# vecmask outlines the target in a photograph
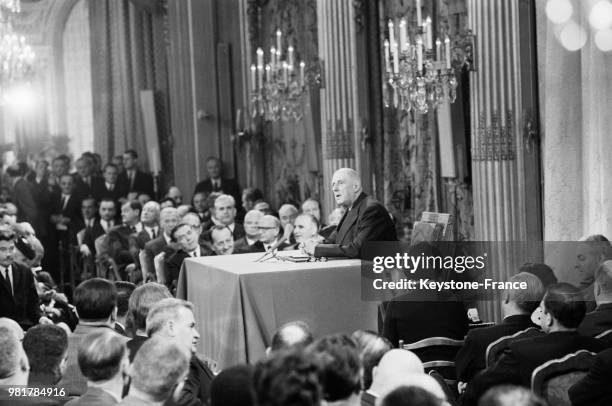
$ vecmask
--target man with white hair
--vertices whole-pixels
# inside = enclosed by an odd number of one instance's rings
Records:
[[[263,216],[262,212],[258,210],[251,210],[245,214],[244,223],[245,236],[235,241],[234,246],[234,252],[237,253],[248,252],[249,248],[258,241],[260,234],[259,227],[259,222]]]
[[[0,399],[11,399],[6,388],[18,386],[25,386],[28,384],[29,372],[29,364],[27,356],[23,349],[17,333],[17,329],[14,325],[0,322]]]
[[[594,311],[587,313],[584,318],[578,329],[579,333],[588,336],[596,336],[608,330],[612,329],[612,260],[607,260],[601,264],[595,273],[595,301],[597,305]]]
[[[146,327],[147,335],[153,339],[157,337],[163,337],[172,342],[191,355],[188,375],[185,381],[185,386],[181,392],[178,404],[190,404],[198,399],[205,405],[209,397],[210,385],[214,375],[207,365],[196,356],[196,346],[200,336],[196,328],[196,324],[193,312],[193,305],[189,302],[179,299],[169,298],[159,301],[149,312],[146,319]],[[144,346],[138,351],[138,355],[144,350]]]
[[[142,231],[138,232],[137,239],[140,248],[142,249],[146,243],[158,237],[160,233],[159,225],[160,215],[160,204],[154,201],[149,201],[143,206],[140,218],[142,225]]]
[[[362,405],[374,406],[377,399],[382,397],[396,388],[407,383],[405,378],[419,374],[424,374],[424,370],[423,363],[413,352],[401,349],[393,349],[384,354],[378,365],[373,367],[372,374],[372,383],[369,389],[363,392],[361,396]]]
[[[336,171],[332,178],[332,191],[337,204],[347,208],[347,212],[339,223],[337,228],[324,243],[320,244],[314,240],[306,241],[304,249],[306,253],[319,257],[341,257],[360,258],[362,243],[370,241],[397,241],[395,226],[388,212],[384,206],[363,192],[359,174],[355,170],[348,168],[341,168]]]
[[[150,274],[147,280],[155,280],[154,275],[155,271],[153,259],[156,255],[160,254],[164,248],[171,244],[171,230],[181,221],[176,208],[170,207],[160,210],[160,219],[159,226],[161,231],[158,237],[145,243],[144,248],[144,257],[146,264],[142,264],[149,274]]]

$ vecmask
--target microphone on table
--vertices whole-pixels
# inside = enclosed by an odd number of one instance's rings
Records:
[[[276,258],[277,256],[276,254],[278,247],[288,239],[290,234],[285,233],[281,237],[277,242],[270,246],[270,247],[262,257],[258,258],[255,262],[262,262],[272,258]]]

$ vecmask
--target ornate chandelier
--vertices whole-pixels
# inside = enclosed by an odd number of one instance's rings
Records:
[[[408,112],[412,110],[420,114],[425,114],[446,102],[454,103],[456,96],[456,89],[458,84],[453,66],[455,62],[450,52],[457,52],[447,33],[442,32],[443,42],[439,37],[433,42],[434,30],[431,18],[427,17],[423,22],[421,14],[420,1],[417,0],[416,15],[417,24],[413,26],[409,25],[405,17],[398,20],[388,20],[388,27],[389,36],[384,42],[384,57],[386,77],[385,96],[385,105],[395,107]]]
[[[254,118],[260,117],[269,121],[300,121],[303,115],[303,97],[307,89],[305,73],[306,65],[304,61],[300,61],[296,64],[295,56],[296,52],[293,46],[288,46],[286,52],[287,58],[283,59],[282,33],[277,29],[276,34],[276,46],[271,48],[267,61],[264,65],[264,52],[262,48],[258,48],[256,52],[256,64],[250,65],[251,94],[250,103],[251,113]]]
[[[16,34],[12,23],[15,15],[20,12],[20,4],[19,0],[0,0],[0,93],[5,93],[7,88],[16,82],[29,79],[33,75],[35,55],[32,49],[26,42],[25,38]]]

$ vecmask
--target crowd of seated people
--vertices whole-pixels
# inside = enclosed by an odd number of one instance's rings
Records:
[[[67,155],[35,162],[32,169],[23,163],[7,168],[5,180],[11,189],[10,201],[0,202],[0,405],[7,404],[6,388],[12,385],[53,386],[66,390],[63,398],[30,397],[27,404],[88,404],[265,405],[546,405],[544,398],[530,390],[532,373],[544,363],[583,350],[597,354],[592,367],[564,391],[575,405],[612,405],[612,299],[612,247],[604,236],[588,236],[579,248],[575,267],[582,277],[578,287],[558,282],[553,271],[545,264],[525,264],[508,281],[526,284],[526,289],[501,292],[502,321],[494,326],[470,329],[466,303],[452,293],[436,293],[434,297],[396,297],[385,307],[379,332],[361,330],[322,336],[301,321],[286,322],[270,338],[266,356],[247,365],[234,365],[217,372],[195,349],[204,325],[197,325],[194,305],[174,297],[181,268],[186,258],[301,249],[306,241],[323,241],[332,234],[345,212],[341,207],[331,211],[325,223],[319,202],[309,197],[299,205],[287,203],[274,210],[258,189],[248,188],[241,193],[236,181],[223,177],[219,159],[207,159],[208,179],[197,184],[190,200],[174,185],[162,196],[156,196],[152,176],[139,169],[137,153],[130,149],[104,166],[98,154],[86,153],[74,162],[75,172],[70,174],[71,160]],[[461,343],[454,357],[456,384],[427,366],[431,353],[400,346],[433,337],[445,337]],[[414,256],[435,249],[427,244],[412,247]],[[489,350],[494,343],[504,344],[493,359]],[[435,273],[428,278],[443,280],[444,275]]]

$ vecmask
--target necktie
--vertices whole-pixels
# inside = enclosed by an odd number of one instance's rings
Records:
[[[62,196],[61,202],[61,206],[62,210],[65,209],[66,204],[67,202],[67,198],[66,196]]]
[[[197,257],[197,251],[195,251],[192,253],[192,257]]]
[[[151,231],[151,239],[155,239],[157,235],[156,232],[155,228],[152,228]]]
[[[134,177],[135,179],[134,172],[132,171],[129,172],[130,184],[130,191],[132,191],[134,183]]]
[[[213,189],[214,191],[218,191],[220,189],[219,187],[219,183],[216,179],[214,182],[213,180]]]
[[[10,268],[5,268],[3,273],[3,277],[4,277],[9,288],[11,292],[12,294],[13,292],[13,288],[10,280],[9,271]]]

